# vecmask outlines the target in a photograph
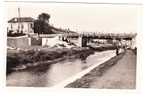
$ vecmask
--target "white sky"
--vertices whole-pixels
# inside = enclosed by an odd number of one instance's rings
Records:
[[[51,15],[50,24],[52,24],[57,27],[66,28],[70,28],[71,30],[78,31],[90,31],[109,32],[137,32],[139,27],[140,22],[141,24],[142,11],[142,7],[140,6],[128,5],[130,6],[122,5],[109,5],[89,4],[65,4],[43,3],[25,3],[21,4],[17,3],[10,3],[8,4],[7,5],[7,12],[8,20],[16,16],[18,16],[17,12],[17,8],[20,7],[21,11],[21,16],[30,17],[36,18],[40,13],[45,12],[50,14]]]

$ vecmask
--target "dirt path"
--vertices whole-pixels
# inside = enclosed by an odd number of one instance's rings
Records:
[[[121,89],[134,89],[136,86],[136,55],[131,51],[127,51],[121,60],[120,60],[113,66],[108,70],[100,77],[98,77],[90,84],[90,88],[100,88]]]

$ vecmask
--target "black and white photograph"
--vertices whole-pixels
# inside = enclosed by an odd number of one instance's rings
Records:
[[[137,79],[137,59],[138,47],[137,43],[139,34],[141,35],[140,31],[142,14],[142,6],[137,4],[128,5],[124,4],[115,4],[83,3],[59,3],[53,2],[39,3],[28,3],[6,2],[7,26],[7,42],[6,65],[6,87],[40,87],[57,88],[100,89],[136,89]]]

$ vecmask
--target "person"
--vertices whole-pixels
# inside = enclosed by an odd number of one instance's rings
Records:
[[[118,40],[116,43],[116,55],[119,55],[119,48],[120,42]]]
[[[116,55],[119,55],[119,47],[117,45],[116,50]]]

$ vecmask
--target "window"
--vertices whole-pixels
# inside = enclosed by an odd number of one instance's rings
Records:
[[[23,23],[22,25],[21,23],[21,29],[25,28],[24,27]]]
[[[11,23],[11,30],[13,30],[13,25]]]
[[[33,23],[31,23],[30,26],[33,30]]]

